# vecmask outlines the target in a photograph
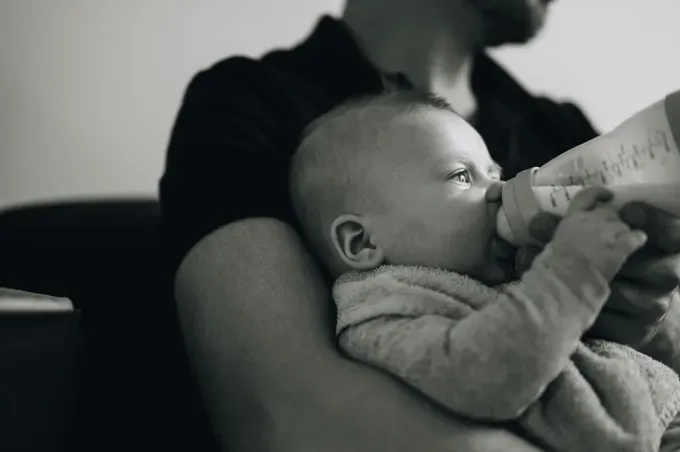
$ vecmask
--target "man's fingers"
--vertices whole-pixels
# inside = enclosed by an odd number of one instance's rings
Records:
[[[661,322],[668,311],[673,295],[673,290],[668,290],[649,285],[642,285],[640,282],[619,276],[610,283],[611,293],[605,309],[609,312],[614,314],[618,313],[627,316],[632,316],[637,323],[656,325]]]
[[[551,240],[561,219],[558,215],[548,212],[540,212],[532,218],[529,224],[529,234],[536,240],[541,243],[546,243]]]
[[[647,246],[638,250],[629,258],[620,271],[619,274],[624,277],[639,285],[641,284],[654,287],[662,291],[671,291],[680,284],[680,255],[670,255],[652,247]]]
[[[606,188],[601,186],[591,186],[584,188],[578,192],[570,202],[566,212],[569,214],[578,211],[586,211],[591,210],[601,203],[605,203],[609,201],[613,198],[612,192]]]
[[[644,246],[647,241],[647,236],[645,232],[641,230],[629,230],[622,233],[616,238],[620,246],[624,247],[628,254],[628,256],[632,255],[634,252],[640,249]]]
[[[611,284],[612,292],[608,301],[592,328],[587,332],[588,336],[617,342],[637,348],[643,344],[658,331],[668,314],[670,307],[677,295],[677,289],[669,292],[651,288],[643,288],[638,282],[630,282],[618,277]]]
[[[534,260],[538,254],[542,251],[541,248],[534,246],[526,246],[518,250],[515,256],[515,266],[517,274],[521,275],[530,268]]]
[[[651,244],[668,253],[680,253],[680,218],[658,208],[643,202],[631,202],[623,206],[620,210],[620,215],[623,220],[630,225],[635,228],[641,229],[647,233]]]
[[[636,348],[645,343],[655,332],[659,326],[658,324],[641,327],[634,316],[628,316],[624,314],[603,311],[587,333],[587,336],[616,342]]]

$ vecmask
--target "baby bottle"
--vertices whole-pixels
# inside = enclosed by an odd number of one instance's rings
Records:
[[[497,217],[497,230],[500,237],[518,247],[533,242],[528,233],[528,225],[532,217],[540,211],[549,211],[563,216],[572,197],[585,186],[599,185],[607,187],[615,195],[611,203],[616,208],[630,201],[643,201],[676,215],[680,216],[680,90],[636,113],[610,132],[593,139],[566,152],[542,166],[525,170],[504,185],[502,193],[502,204]]]

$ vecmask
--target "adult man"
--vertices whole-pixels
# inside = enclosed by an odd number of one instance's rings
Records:
[[[351,96],[380,91],[402,83],[443,96],[481,132],[493,156],[511,178],[518,170],[541,163],[597,134],[577,107],[532,97],[482,52],[485,47],[529,40],[541,27],[549,4],[546,0],[349,0],[340,21],[324,17],[310,36],[294,49],[274,51],[261,59],[230,58],[197,75],[190,84],[174,128],[161,188],[164,227],[176,276],[176,296],[189,350],[197,367],[215,431],[233,451],[443,451],[535,451],[534,446],[505,430],[468,424],[450,418],[386,376],[343,359],[334,347],[328,286],[299,237],[287,187],[288,164],[300,132],[313,119]],[[677,224],[667,219],[654,233],[668,247],[663,259],[641,260],[642,267],[655,292],[641,292],[642,283],[627,281],[613,298],[612,307],[599,325],[602,335],[638,345],[647,340],[664,313],[679,278],[669,264],[670,252],[680,250]],[[555,228],[551,217],[543,217],[535,226],[547,225],[542,232],[548,235]],[[645,228],[650,230],[661,215],[652,210]],[[640,294],[645,294],[642,308],[632,303]]]

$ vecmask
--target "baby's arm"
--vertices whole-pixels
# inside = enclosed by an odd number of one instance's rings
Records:
[[[353,358],[378,366],[399,377],[453,411],[474,418],[488,420],[507,420],[517,418],[543,391],[565,366],[584,332],[590,327],[609,294],[608,283],[584,256],[571,252],[556,252],[549,248],[536,260],[517,287],[500,294],[498,300],[460,320],[456,320],[438,315],[427,315],[416,317],[379,316],[343,330],[339,338],[341,347]],[[380,302],[389,312],[390,295]]]
[[[638,231],[631,231],[613,210],[597,206],[608,193],[600,187],[582,190],[573,200],[553,239],[538,257],[519,285],[502,293],[498,300],[460,320],[455,320],[438,315],[414,316],[374,316],[341,332],[340,345],[353,357],[386,369],[454,411],[475,418],[493,420],[507,420],[516,418],[534,401],[565,367],[583,334],[593,323],[609,294],[609,282],[632,253],[644,244],[645,236]],[[385,291],[384,313],[390,312],[390,291]]]

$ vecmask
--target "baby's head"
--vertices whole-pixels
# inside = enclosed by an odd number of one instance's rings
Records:
[[[411,91],[355,99],[346,103],[314,121],[305,131],[291,165],[290,187],[294,207],[308,240],[335,277],[349,270],[368,270],[383,264],[416,265],[441,268],[470,276],[489,284],[505,282],[512,278],[511,258],[495,236],[495,219],[499,204],[497,197],[487,200],[487,190],[500,182],[500,168],[491,158],[481,137],[441,99]]]

